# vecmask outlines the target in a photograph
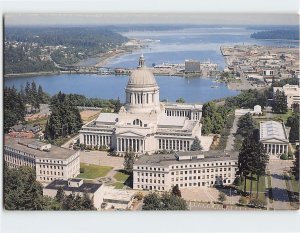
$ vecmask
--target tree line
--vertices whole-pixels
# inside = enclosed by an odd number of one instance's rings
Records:
[[[8,168],[4,163],[4,174],[3,178],[4,184],[3,188],[4,202],[4,208],[7,210],[95,210],[92,201],[86,193],[82,196],[71,193],[70,195],[66,195],[62,189],[59,189],[55,198],[52,198],[47,196],[43,196],[43,188],[41,184],[36,180],[35,169],[30,167]]]
[[[24,73],[37,72],[42,72],[40,71],[49,72],[53,72],[58,71],[53,62],[49,60],[41,59],[41,51],[39,47],[34,47],[29,44],[24,45],[18,45],[16,48],[11,45],[5,45],[4,50],[4,74]]]
[[[51,98],[51,105],[50,103],[51,114],[47,122],[45,130],[45,138],[51,142],[55,144],[60,139],[64,138],[69,135],[76,133],[81,129],[82,125],[82,120],[78,109],[66,94],[60,92]]]
[[[24,121],[25,113],[25,103],[20,93],[13,87],[4,87],[4,99],[3,103],[4,117],[4,132],[8,132],[10,128],[18,122],[22,122]]]
[[[299,29],[278,29],[276,30],[271,30],[255,32],[256,33],[251,34],[250,38],[261,39],[275,39],[294,40],[299,40]]]

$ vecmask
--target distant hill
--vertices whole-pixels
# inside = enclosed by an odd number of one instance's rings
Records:
[[[272,30],[256,32],[252,34],[251,33],[251,38],[260,39],[276,39],[295,40],[299,40],[299,30],[297,29],[280,29],[276,30]]]

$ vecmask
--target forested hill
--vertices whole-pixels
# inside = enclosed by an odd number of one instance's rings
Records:
[[[61,65],[70,65],[88,57],[94,56],[100,53],[103,53],[116,48],[129,39],[117,33],[110,30],[106,27],[6,27],[4,32],[5,44],[4,55],[5,73],[20,73],[27,72],[54,71],[56,68],[54,62]]]
[[[295,40],[299,40],[299,29],[279,29],[277,30],[272,30],[256,32],[252,34],[251,33],[251,38],[260,39],[276,39]]]

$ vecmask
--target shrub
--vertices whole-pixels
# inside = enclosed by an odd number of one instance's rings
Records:
[[[288,155],[286,154],[282,154],[280,157],[280,159],[284,160],[288,160]]]
[[[234,182],[234,183],[236,186],[240,186],[242,183],[242,178],[239,176],[238,178],[237,176]]]
[[[247,198],[242,196],[240,197],[238,202],[240,203],[238,204],[245,205],[249,202],[248,201]]]
[[[141,200],[142,200],[144,196],[143,193],[139,192],[135,194],[134,198],[140,201]]]
[[[265,207],[266,205],[266,201],[264,199],[258,198],[259,199],[254,199],[250,201],[249,205],[256,207]]]

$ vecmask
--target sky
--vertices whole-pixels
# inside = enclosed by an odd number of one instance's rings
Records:
[[[272,14],[253,14],[249,13],[245,14],[231,13],[233,14],[225,13],[221,14],[209,13],[201,13],[197,14],[193,13],[172,13],[174,14],[166,13],[146,13],[142,14],[130,13],[132,14],[124,13],[116,14],[110,13],[100,14],[102,13],[95,14],[87,13],[51,14],[47,13],[23,14],[14,13],[12,14],[5,14],[4,19],[5,25],[96,25],[129,24],[216,24],[245,25],[249,24],[272,25],[293,25],[297,24],[299,18],[297,14],[286,14],[282,13]]]
[[[234,24],[289,25],[293,25],[298,24],[299,18],[299,0],[96,0],[86,0],[82,1],[64,0],[17,1],[3,1],[1,11],[5,14],[5,25],[84,25],[88,24],[92,25],[115,24]]]

